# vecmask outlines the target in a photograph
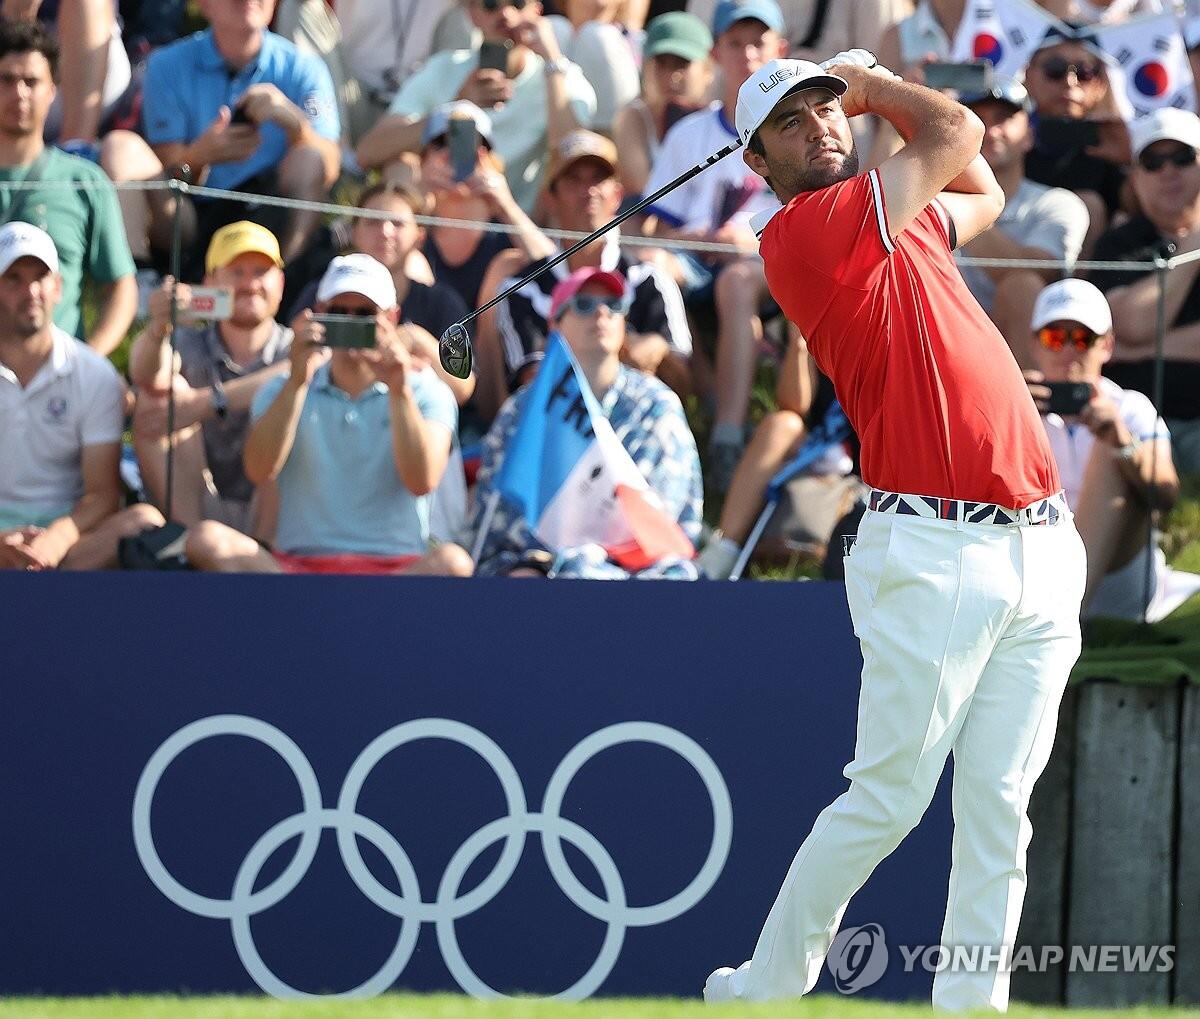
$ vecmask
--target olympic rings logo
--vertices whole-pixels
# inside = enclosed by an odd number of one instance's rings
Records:
[[[581,740],[559,763],[547,786],[540,811],[528,811],[523,785],[510,759],[492,739],[467,724],[443,718],[425,718],[398,724],[374,739],[351,764],[334,808],[325,807],[313,767],[295,742],[279,729],[259,719],[242,715],[216,715],[194,721],[167,738],[148,760],[137,783],[131,815],[136,852],[150,880],[170,901],[195,915],[229,921],[235,948],[248,974],[264,992],[280,998],[371,997],[387,991],[400,976],[413,954],[422,923],[433,923],[446,968],[464,992],[480,998],[504,997],[475,974],[460,949],[454,922],[488,905],[516,871],[528,834],[538,833],[549,870],[562,892],[582,911],[608,925],[597,959],[575,983],[552,997],[579,1001],[597,992],[616,964],[627,928],[657,925],[682,915],[704,898],[723,870],[732,839],[732,807],[728,789],[716,764],[698,743],[671,727],[651,722],[623,722],[606,727]],[[683,889],[655,904],[628,904],[624,882],[610,854],[589,831],[559,814],[568,786],[584,764],[603,750],[634,741],[655,744],[676,752],[696,770],[710,796],[713,818],[712,844],[699,871]],[[257,740],[276,752],[291,769],[301,792],[302,810],[270,827],[249,850],[238,868],[229,898],[210,898],[185,887],[170,873],[158,854],[151,830],[151,810],[156,789],[165,771],[186,748],[218,735],[237,735]],[[402,921],[395,946],[379,970],[357,987],[332,995],[311,994],[290,986],[269,969],[258,950],[251,929],[251,918],[281,902],[300,884],[314,859],[323,830],[334,830],[341,858],[354,884],[374,904]],[[366,777],[383,757],[405,744],[427,739],[445,739],[473,750],[494,770],[506,801],[507,814],[482,826],[455,851],[442,875],[434,901],[424,901],[410,857],[391,833],[356,809]],[[356,836],[374,844],[396,874],[400,895],[383,885],[371,873],[361,856]],[[577,848],[597,871],[605,895],[598,897],[577,879],[563,853],[563,840]],[[491,872],[471,892],[459,894],[467,870],[486,849],[503,839],[503,849]],[[263,865],[283,844],[299,836],[295,855],[277,878],[255,892]]]

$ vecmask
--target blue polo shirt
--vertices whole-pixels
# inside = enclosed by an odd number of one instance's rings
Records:
[[[280,501],[275,544],[280,551],[300,555],[355,553],[375,555],[422,555],[427,551],[430,495],[415,497],[404,485],[396,471],[392,449],[388,388],[377,382],[353,400],[333,383],[328,364],[318,369],[309,387],[293,446],[278,478]],[[457,423],[457,405],[449,388],[428,368],[414,375],[410,384],[422,416],[455,431]],[[259,420],[285,385],[285,376],[277,376],[259,390],[251,406],[252,419]]]
[[[210,28],[150,53],[143,92],[144,135],[151,145],[193,141],[209,127],[223,104],[232,110],[244,92],[253,84],[272,83],[306,115],[316,134],[337,141],[341,134],[335,90],[329,70],[319,57],[303,52],[287,40],[266,30],[257,57],[239,72],[232,71],[218,51]],[[205,184],[213,188],[232,188],[277,166],[287,152],[287,136],[280,126],[271,123],[261,126],[261,142],[257,150],[245,161],[213,165]]]

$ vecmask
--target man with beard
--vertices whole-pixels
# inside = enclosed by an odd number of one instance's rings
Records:
[[[790,868],[750,962],[711,973],[704,990],[707,1001],[798,997],[814,986],[850,898],[921,819],[953,750],[955,831],[943,945],[985,947],[983,966],[945,968],[934,977],[933,1002],[942,1009],[1007,1008],[1011,952],[1024,899],[1029,795],[1051,752],[1060,697],[1080,648],[1079,613],[1085,578],[1085,553],[1067,506],[1047,438],[1012,352],[965,286],[951,251],[992,225],[1003,207],[1003,194],[979,152],[984,128],[973,112],[937,92],[901,81],[860,50],[834,59],[828,71],[805,61],[774,61],[749,78],[738,97],[737,124],[747,164],[769,182],[785,206],[765,225],[760,243],[771,293],[802,333],[861,439],[861,474],[873,491],[845,567],[847,597],[864,658],[854,758],[844,772],[851,786],[821,813]],[[893,126],[906,145],[877,169],[859,175],[848,118],[874,112]]]
[[[111,363],[52,323],[55,306],[63,294],[58,254],[48,233],[22,221],[0,227],[0,569],[39,571],[59,568],[77,570],[115,567],[119,540],[163,523],[155,508],[143,504],[120,512],[121,490],[118,472],[125,388]]]
[[[173,286],[180,320],[174,340],[180,367],[175,380],[175,474],[172,507],[173,520],[190,527],[203,519],[215,519],[250,535],[267,538],[270,528],[242,466],[242,452],[249,423],[249,410],[255,394],[271,378],[287,370],[292,331],[274,321],[283,293],[282,259],[277,239],[261,225],[245,221],[225,226],[214,235],[206,255],[205,285],[232,291],[232,315],[223,321],[187,322],[192,289],[184,283]],[[138,393],[134,424],[135,447],[144,485],[153,502],[164,508],[167,443],[167,392],[172,383],[170,352],[172,279],[168,278],[151,298],[149,322],[133,343],[129,371]]]

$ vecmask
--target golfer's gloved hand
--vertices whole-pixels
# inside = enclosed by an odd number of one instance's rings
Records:
[[[839,52],[832,57],[821,62],[820,66],[824,69],[843,64],[856,65],[869,69],[877,66],[878,62],[874,54],[868,50],[860,48],[856,48]]]

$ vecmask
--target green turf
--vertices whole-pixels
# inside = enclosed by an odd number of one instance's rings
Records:
[[[184,998],[158,997],[70,999],[11,999],[0,1002],[0,1019],[262,1019],[448,1019],[557,1019],[561,1017],[632,1019],[748,1015],[787,1019],[887,1019],[935,1015],[924,1005],[896,1005],[836,996],[815,996],[787,1004],[706,1006],[702,1002],[667,999],[604,999],[568,1004],[528,999],[481,1003],[456,995],[389,995],[367,1001],[339,1001],[295,1003],[243,997]],[[1081,1009],[1066,1010],[1014,1005],[1009,1014],[1019,1019],[1054,1014],[1066,1019],[1199,1019],[1200,1011],[1179,1008]]]

